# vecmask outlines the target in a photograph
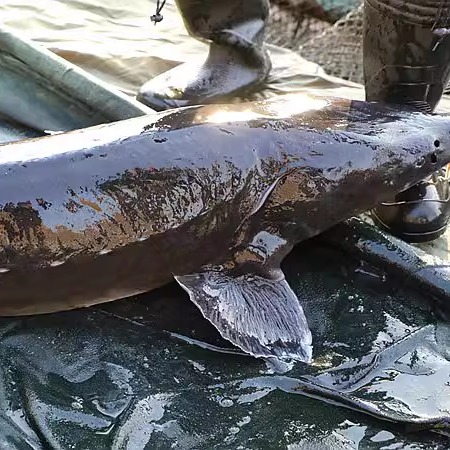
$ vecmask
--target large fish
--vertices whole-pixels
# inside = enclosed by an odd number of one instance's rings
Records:
[[[311,333],[297,297],[285,280],[279,264],[296,243],[318,234],[346,218],[370,208],[450,162],[450,119],[371,103],[300,94],[252,104],[193,107],[62,134],[0,146],[0,315],[11,316],[61,311],[119,299],[159,287],[175,278],[208,320],[213,323],[223,336],[253,356],[287,358],[310,362],[312,352]]]

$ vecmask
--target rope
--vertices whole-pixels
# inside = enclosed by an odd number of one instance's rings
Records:
[[[156,10],[155,14],[150,17],[151,23],[152,21],[155,25],[163,20],[163,17],[161,13],[166,3],[166,0],[161,0],[163,1],[157,0],[157,3]]]

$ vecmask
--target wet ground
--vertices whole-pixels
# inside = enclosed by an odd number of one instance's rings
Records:
[[[441,432],[449,433],[450,390],[449,327],[435,321],[427,307],[427,299],[405,288],[395,279],[384,280],[381,272],[317,245],[309,244],[298,247],[283,265],[288,279],[304,305],[314,335],[315,357],[313,366],[297,365],[285,374],[260,361],[234,353],[205,320],[177,286],[173,285],[149,295],[96,308],[44,317],[0,321],[1,390],[0,395],[3,448],[25,448],[25,441],[35,448],[91,448],[274,449],[447,449],[449,444],[448,438],[422,430],[432,426]],[[193,345],[196,340],[202,342],[203,348]],[[359,408],[362,413],[347,408]]]

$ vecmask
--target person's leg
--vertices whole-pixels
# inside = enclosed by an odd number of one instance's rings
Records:
[[[142,86],[138,95],[140,101],[157,110],[161,110],[183,106],[221,101],[240,94],[255,88],[265,80],[271,68],[270,58],[264,48],[264,33],[269,13],[269,0],[177,0],[177,5],[190,35],[197,39],[210,43],[209,54],[203,64],[193,63],[183,64],[149,81]]]
[[[364,9],[364,26],[363,37],[365,86],[367,100],[407,104],[423,109],[434,110],[442,95],[450,74],[450,0],[408,0],[401,2],[394,0],[365,0]],[[445,35],[447,27],[449,35]]]
[[[396,0],[364,0],[363,56],[364,76],[366,92],[366,100],[393,103],[404,104],[419,110],[432,112],[441,98],[450,76],[450,29],[450,0],[407,0],[400,2]],[[376,223],[393,234],[411,242],[423,242],[432,240],[440,236],[445,230],[450,217],[449,184],[444,175],[444,171],[437,171],[435,176],[416,185],[398,195],[390,202],[378,206],[371,214]]]

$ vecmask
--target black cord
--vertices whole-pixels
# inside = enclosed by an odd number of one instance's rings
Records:
[[[163,1],[157,0],[157,2],[156,13],[150,17],[151,23],[152,21],[155,25],[163,20],[163,15],[162,17],[161,12],[164,6],[165,6],[166,0],[161,0]]]

